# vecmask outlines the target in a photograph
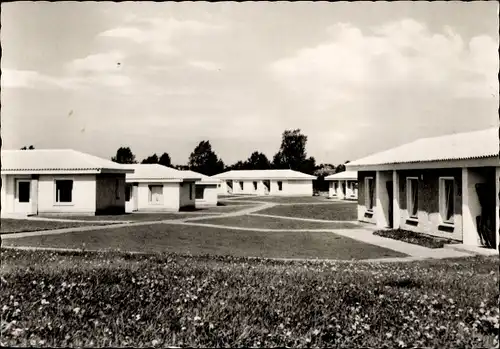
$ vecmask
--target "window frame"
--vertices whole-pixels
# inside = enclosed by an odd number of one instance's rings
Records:
[[[163,191],[164,189],[162,184],[151,184],[149,185],[148,186],[148,204],[151,205],[156,206],[160,206],[164,205],[164,198]],[[153,202],[152,199],[152,187],[159,187],[161,188],[162,198],[162,202],[158,203]]]
[[[375,198],[376,194],[375,192],[375,188],[373,188],[373,191],[370,190],[369,182],[371,181],[373,187],[375,185],[375,181],[374,177],[370,176],[371,177],[366,177],[364,178],[365,188],[365,205],[366,209],[369,213],[374,211],[375,203]],[[373,192],[373,198],[370,193]],[[369,201],[371,205],[367,205]]]
[[[418,219],[419,189],[419,177],[415,177],[411,176],[413,177],[406,177],[406,205],[409,219],[413,220],[417,220]],[[416,203],[412,202],[413,198],[412,194],[413,186],[412,181],[416,181],[417,189]],[[416,205],[416,212],[414,215],[412,211],[415,207]],[[409,209],[412,208],[412,210]]]
[[[441,223],[445,225],[455,225],[455,215],[456,215],[455,211],[456,207],[455,208],[456,194],[456,178],[449,176],[444,177],[439,177],[439,211],[440,215]],[[448,181],[452,181],[452,197],[453,213],[449,219],[445,219],[448,209],[446,205],[446,201],[447,199],[445,189],[446,191],[446,187],[445,182]]]
[[[195,185],[195,200],[205,200],[204,194],[205,192],[205,186],[199,186]],[[197,197],[199,196],[198,194],[201,190],[201,197]]]
[[[54,192],[53,205],[56,206],[73,206],[75,205],[73,192],[74,190],[74,185],[75,181],[74,178],[63,178],[59,177],[61,178],[54,178]],[[69,181],[72,183],[71,188],[71,201],[69,202],[62,202],[58,201],[58,193],[57,182],[59,181]]]
[[[23,178],[16,178],[15,181],[15,198],[17,202],[18,203],[23,204],[27,204],[31,203],[31,191],[32,193],[31,186],[31,179]],[[28,183],[29,192],[28,193],[29,200],[27,201],[20,201],[20,186],[19,188],[20,183]]]

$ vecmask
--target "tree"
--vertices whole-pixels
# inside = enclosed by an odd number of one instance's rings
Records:
[[[146,158],[141,161],[141,164],[157,164],[159,161],[158,157],[155,152],[155,154],[152,155]]]
[[[341,164],[337,166],[335,170],[335,173],[343,172],[346,171],[346,168],[344,164]]]
[[[168,153],[164,152],[160,157],[158,163],[164,166],[170,167],[172,166],[171,161],[171,159]]]
[[[135,159],[135,155],[134,155],[129,147],[121,147],[116,151],[116,156],[111,158],[112,161],[123,164],[133,164],[137,163]]]
[[[213,150],[209,141],[201,141],[190,155],[189,160],[189,169],[209,176],[217,174],[224,170],[224,164],[222,160],[218,158]]]
[[[269,169],[271,168],[271,164],[266,155],[257,151],[254,151],[250,156],[246,162],[246,167],[249,169],[262,170]]]
[[[31,145],[28,147],[25,146],[20,149],[22,150],[33,150],[36,148],[32,145]]]
[[[248,165],[247,163],[240,160],[234,164],[226,167],[225,171],[234,170],[242,170],[247,169]]]
[[[294,130],[285,130],[282,135],[282,140],[280,150],[273,156],[273,167],[279,169],[291,169],[311,174],[314,172],[315,164],[315,160],[313,157],[307,158],[306,150],[307,136],[301,133],[300,129],[296,129]]]

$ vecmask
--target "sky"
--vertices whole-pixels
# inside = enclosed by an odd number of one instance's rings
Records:
[[[308,137],[307,154],[315,157],[317,163],[342,163],[424,137],[498,126],[498,51],[498,2],[359,2],[221,2],[217,3],[203,2],[14,2],[1,4],[1,103],[2,149],[15,149],[32,144],[37,148],[71,148],[110,159],[120,146],[129,146],[139,160],[155,153],[169,152],[174,164],[186,164],[190,153],[201,140],[209,140],[214,151],[228,164],[247,159],[253,151],[261,151],[270,158],[278,151],[283,130],[299,128]]]

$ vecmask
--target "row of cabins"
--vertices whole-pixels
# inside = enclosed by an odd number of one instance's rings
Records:
[[[499,132],[497,127],[473,132],[459,133],[437,137],[425,138],[348,163],[346,166],[349,171],[357,171],[358,189],[358,221],[376,225],[379,228],[401,229],[460,241],[465,245],[481,246],[499,249],[500,243],[499,207],[500,189]]]
[[[156,164],[145,164],[123,165],[88,154],[72,150],[60,149],[56,150],[6,150],[1,152],[1,209],[2,215],[71,214],[83,215],[106,214],[115,214],[140,211],[176,211],[186,208],[210,206],[217,205],[218,180],[190,171],[182,171]]]

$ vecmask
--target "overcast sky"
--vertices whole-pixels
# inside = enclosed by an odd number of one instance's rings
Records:
[[[2,68],[1,112],[3,148],[10,149],[32,144],[37,148],[71,148],[108,158],[121,146],[130,146],[139,160],[153,153],[169,152],[175,164],[185,164],[190,153],[201,140],[209,139],[217,154],[228,164],[245,159],[256,149],[271,157],[278,150],[283,130],[299,128],[308,136],[307,152],[319,162],[342,163],[422,137],[498,126],[498,2],[375,2],[355,2],[202,3],[188,2],[175,3],[19,2],[2,4],[1,20]]]

